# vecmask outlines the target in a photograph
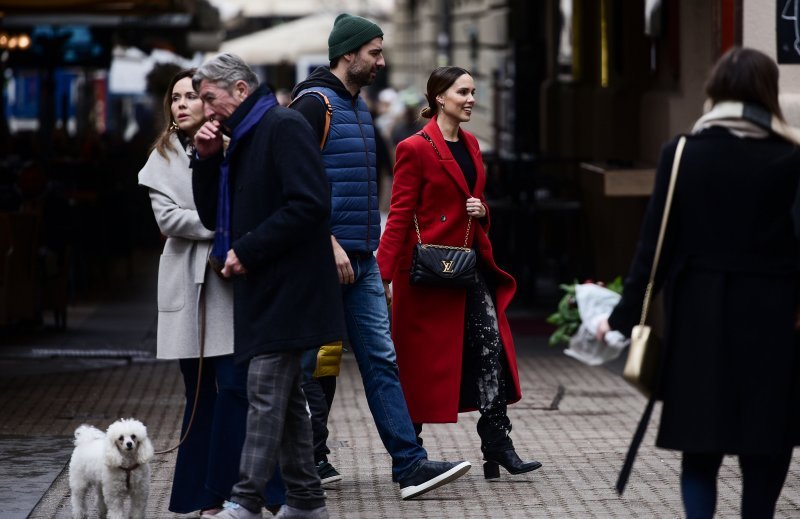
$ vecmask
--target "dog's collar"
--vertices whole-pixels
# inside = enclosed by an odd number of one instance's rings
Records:
[[[137,463],[130,467],[119,466],[120,469],[126,472],[126,490],[130,490],[130,484],[131,472],[136,469],[140,467],[140,463]]]

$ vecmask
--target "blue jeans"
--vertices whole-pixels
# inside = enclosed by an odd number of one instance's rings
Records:
[[[412,424],[400,383],[395,351],[391,336],[388,311],[382,281],[375,257],[371,255],[360,258],[351,258],[355,279],[354,284],[342,284],[342,290],[348,337],[359,367],[369,407],[384,446],[392,458],[392,476],[394,481],[410,473],[419,461],[427,458],[427,452],[416,442],[416,434]]]
[[[246,389],[248,363],[234,364],[232,355],[205,358],[196,413],[189,435],[179,449],[176,461],[169,511],[180,513],[189,513],[196,510],[220,506],[223,500],[227,499],[233,486],[239,479],[239,462],[244,439],[248,405]],[[198,358],[179,360],[184,380],[186,396],[186,402],[181,433],[182,438],[192,412],[197,384]],[[266,504],[276,505],[285,503],[285,486],[277,470],[263,492]]]

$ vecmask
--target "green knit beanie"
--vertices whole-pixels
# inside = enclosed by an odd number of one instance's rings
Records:
[[[361,17],[343,13],[338,16],[335,21],[328,40],[329,54],[329,59],[332,60],[345,54],[356,50],[366,43],[377,37],[383,37],[383,32],[379,26],[370,20]]]

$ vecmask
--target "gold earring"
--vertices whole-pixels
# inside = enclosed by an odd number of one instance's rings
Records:
[[[442,111],[444,111],[445,107],[445,105],[446,104],[442,103],[440,105]]]
[[[175,132],[178,131],[179,127],[177,123],[173,120],[170,125],[169,127],[169,131],[171,132]]]

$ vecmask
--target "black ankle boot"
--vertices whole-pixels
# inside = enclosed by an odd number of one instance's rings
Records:
[[[512,475],[526,473],[538,469],[543,465],[539,462],[534,460],[525,462],[521,460],[513,447],[513,446],[505,450],[484,450],[484,475],[485,479],[493,479],[499,477],[499,466],[501,466]]]

